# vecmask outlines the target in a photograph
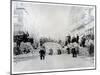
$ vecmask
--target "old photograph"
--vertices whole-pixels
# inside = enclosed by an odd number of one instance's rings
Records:
[[[95,10],[96,10],[94,5],[85,5],[57,3],[52,3],[29,1],[12,1],[11,7],[12,9],[11,13],[12,17],[11,15],[12,39],[12,48],[11,52],[12,58],[11,57],[12,67],[12,74],[27,73],[43,72],[62,71],[67,71],[91,69],[95,69],[95,59],[96,52],[95,39],[96,41],[95,33],[96,35],[95,28]]]

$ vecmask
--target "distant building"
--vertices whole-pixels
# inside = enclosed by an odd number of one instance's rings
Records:
[[[25,32],[26,31],[24,27],[25,27],[25,19],[24,21],[25,17],[23,17],[27,15],[27,12],[24,7],[24,4],[20,2],[14,2],[16,3],[13,2],[12,15],[12,24],[14,33],[24,32],[23,31]]]
[[[13,25],[14,32],[22,31],[23,29],[23,10],[19,8],[23,8],[23,4],[21,3],[13,3],[13,12],[12,10],[13,16],[12,15],[13,19],[12,21],[13,21],[12,25]]]
[[[89,8],[86,12],[86,17],[85,17],[81,20],[79,21],[79,25],[77,22],[78,26],[77,24],[76,27],[71,31],[73,35],[74,34],[79,34],[81,36],[85,34],[85,35],[92,34],[90,33],[94,34],[95,21],[94,17],[95,19],[94,14],[91,13],[94,13],[94,10],[90,8],[90,10]]]

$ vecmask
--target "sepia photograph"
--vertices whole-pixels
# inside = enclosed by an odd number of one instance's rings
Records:
[[[96,13],[96,9],[95,5],[88,5],[74,4],[60,3],[56,3],[29,1],[22,1],[12,0],[11,3],[11,29],[12,33],[11,38],[12,36],[11,43],[12,41],[11,52],[11,70],[12,74],[18,74],[33,73],[52,72],[67,71],[82,70],[86,70],[95,69],[96,67],[96,34],[95,29],[96,25],[95,21]]]

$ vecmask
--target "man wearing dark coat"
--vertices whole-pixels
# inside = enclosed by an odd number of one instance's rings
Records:
[[[42,47],[39,52],[40,56],[40,60],[44,60],[45,58],[45,52],[46,54],[45,49],[46,48]]]
[[[72,48],[72,57],[77,57],[77,50],[76,52],[75,48]]]
[[[77,37],[75,38],[77,38],[76,42],[79,43],[79,37],[77,33]]]

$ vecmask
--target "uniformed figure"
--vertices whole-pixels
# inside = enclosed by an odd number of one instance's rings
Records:
[[[66,47],[68,43],[68,42],[66,39],[65,44]]]
[[[40,59],[43,60],[45,59],[45,52],[46,54],[45,49],[46,48],[42,47],[39,52],[40,56]]]
[[[77,51],[76,46],[77,48],[77,43],[73,43],[72,45],[71,54],[72,52],[72,57],[77,57]]]
[[[77,33],[76,42],[79,43],[79,37]]]
[[[68,46],[67,50],[67,53],[70,54],[70,48]]]
[[[84,35],[81,40],[81,46],[84,47],[85,47],[85,45],[86,39]]]
[[[72,51],[72,55],[73,57],[77,57],[77,52],[73,46]]]
[[[59,49],[57,51],[59,56],[61,54],[61,50]]]
[[[68,37],[68,42],[70,45],[71,40],[71,36],[70,35],[66,37]]]

